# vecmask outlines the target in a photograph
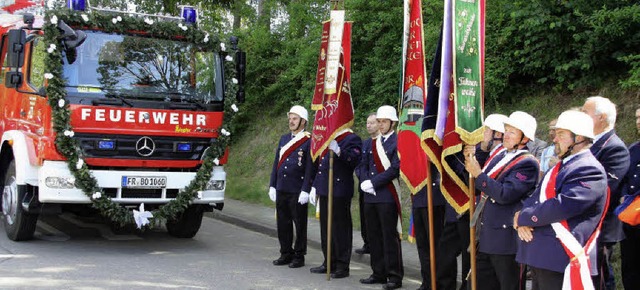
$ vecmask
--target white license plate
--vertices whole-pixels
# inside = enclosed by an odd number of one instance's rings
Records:
[[[125,188],[166,188],[167,178],[163,176],[122,176],[122,187]]]

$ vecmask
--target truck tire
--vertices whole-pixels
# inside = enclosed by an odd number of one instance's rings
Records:
[[[8,238],[15,241],[22,241],[32,239],[34,234],[38,217],[38,214],[30,214],[25,211],[21,205],[26,193],[26,186],[21,186],[17,185],[16,178],[15,162],[12,158],[10,162],[4,162],[2,169],[5,174],[4,178],[0,180],[3,189],[2,196],[2,217],[5,230]]]
[[[202,220],[204,211],[202,207],[196,205],[192,205],[187,208],[180,216],[166,222],[166,227],[170,235],[179,238],[193,238],[197,233],[201,225]]]

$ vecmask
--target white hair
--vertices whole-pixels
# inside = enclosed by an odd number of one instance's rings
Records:
[[[617,112],[616,111],[616,105],[607,98],[600,96],[593,96],[587,98],[587,102],[589,101],[593,101],[595,106],[595,113],[598,115],[604,114],[608,117],[606,118],[607,124],[607,129],[612,129],[615,125]]]

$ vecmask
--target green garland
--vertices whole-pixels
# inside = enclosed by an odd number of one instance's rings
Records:
[[[65,80],[62,67],[62,44],[60,40],[61,35],[54,20],[63,21],[73,27],[81,27],[89,29],[96,29],[106,32],[126,33],[128,31],[142,31],[152,37],[171,39],[178,35],[185,41],[204,46],[222,48],[219,39],[193,27],[173,21],[162,21],[145,17],[112,14],[106,15],[95,12],[80,12],[67,9],[52,9],[45,12],[44,37],[46,48],[55,43],[56,49],[47,54],[45,59],[48,84],[46,91],[52,112],[53,127],[56,133],[55,143],[58,151],[67,159],[68,168],[76,179],[76,187],[80,188],[91,200],[93,206],[105,217],[122,226],[134,223],[133,212],[113,202],[98,185],[86,164],[81,160],[83,154],[79,147],[77,140],[73,138],[71,132],[69,104],[66,100]],[[179,193],[175,199],[153,211],[152,221],[163,221],[177,217],[189,206],[199,191],[205,187],[210,178],[215,161],[223,156],[230,140],[230,135],[220,134],[207,151],[203,162],[194,179]],[[226,93],[225,91],[224,116],[221,130],[231,131],[231,123],[234,118],[237,87],[235,76],[235,61],[224,60]],[[234,55],[234,51],[230,50],[230,55]]]

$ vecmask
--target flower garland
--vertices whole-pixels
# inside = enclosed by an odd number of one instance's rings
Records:
[[[57,132],[55,142],[56,148],[67,160],[68,168],[75,178],[75,185],[89,197],[93,206],[101,215],[122,226],[134,223],[134,214],[129,210],[113,202],[101,189],[83,159],[83,154],[74,135],[70,122],[70,112],[65,89],[66,81],[63,75],[61,45],[61,35],[57,27],[58,21],[63,21],[71,26],[117,33],[125,33],[129,31],[143,32],[150,37],[173,39],[179,35],[182,40],[199,45],[214,46],[219,53],[226,54],[226,46],[215,37],[210,37],[208,33],[199,30],[194,27],[172,21],[154,20],[148,17],[141,17],[134,15],[107,15],[94,12],[80,12],[67,9],[52,9],[45,12],[44,39],[48,52],[45,57],[46,68],[45,77],[49,81],[46,91],[52,112],[53,129]],[[225,73],[225,95],[223,123],[219,135],[206,151],[204,160],[195,177],[178,195],[175,199],[151,212],[153,221],[164,221],[177,217],[187,208],[209,181],[213,167],[218,164],[219,160],[224,154],[230,140],[231,123],[238,109],[235,103],[237,88],[235,73],[234,50],[225,57],[224,65]],[[148,216],[144,210],[141,205],[141,211]]]

